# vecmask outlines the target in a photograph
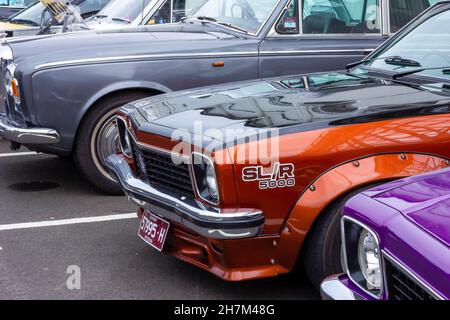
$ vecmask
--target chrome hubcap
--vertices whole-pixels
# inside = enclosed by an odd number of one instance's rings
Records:
[[[115,181],[109,174],[106,169],[106,158],[112,154],[116,154],[120,152],[120,143],[119,136],[115,114],[117,110],[112,110],[101,119],[95,128],[93,134],[93,138],[91,144],[91,150],[96,167],[99,169],[104,176],[111,180]]]
[[[120,144],[118,131],[117,124],[115,117],[113,117],[106,122],[101,128],[98,134],[97,139],[97,153],[100,160],[103,166],[106,166],[106,159],[109,155],[114,154],[120,152]]]

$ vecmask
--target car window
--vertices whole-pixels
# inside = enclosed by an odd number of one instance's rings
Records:
[[[36,0],[0,0],[0,6],[4,6],[20,8],[24,8],[38,1]]]
[[[151,25],[156,24],[162,24],[170,22],[171,1],[169,0],[168,0],[164,2],[164,3],[153,15],[150,19],[147,24]]]
[[[210,21],[213,19],[218,23],[224,25],[230,25],[234,27],[234,29],[241,29],[253,34],[256,34],[262,27],[278,3],[278,0],[204,0],[203,5],[196,9],[188,16],[193,19],[197,19],[199,17],[208,17]]]
[[[170,5],[171,1],[167,0],[152,16],[146,23],[150,25],[154,24],[169,23],[173,23],[178,22],[184,17],[188,16],[192,10],[198,7],[205,0],[172,0],[172,11]]]
[[[106,6],[110,1],[111,0],[87,0],[78,5],[78,7],[83,18],[86,18],[98,12]]]
[[[310,88],[323,86],[331,84],[335,84],[350,81],[355,81],[355,79],[359,79],[353,76],[341,73],[325,73],[327,74],[322,74],[312,75],[307,78],[308,82]]]
[[[99,12],[98,16],[118,20],[123,22],[130,23],[137,19],[139,16],[141,19],[145,9],[153,0],[112,0],[106,7]]]
[[[44,11],[45,7],[39,2],[34,5],[28,8],[23,10],[16,14],[12,16],[11,15],[10,21],[14,23],[24,24],[34,26],[39,26],[41,20],[42,12]]]
[[[395,33],[417,16],[431,6],[440,1],[441,0],[390,0],[389,3],[390,33]]]
[[[33,26],[39,26],[41,21],[43,11],[44,11],[45,7],[42,3],[38,2],[37,3],[27,8],[12,16],[11,15],[10,21],[14,23],[23,24]],[[70,1],[73,3],[78,3],[74,6],[79,8],[83,16],[90,10],[97,8],[103,4],[109,2],[104,0],[81,0],[77,1]],[[85,5],[84,9],[83,9],[82,5]],[[99,10],[97,10],[93,13],[95,13]]]
[[[400,65],[393,63],[387,63],[387,57],[397,56],[417,62],[421,68],[438,68],[438,69],[425,71],[420,74],[439,78],[450,83],[450,74],[446,73],[439,69],[443,67],[450,67],[450,29],[441,26],[447,26],[450,20],[450,9],[433,16],[409,32],[406,32],[388,47],[371,58],[378,59],[367,65],[375,69],[399,72],[413,70],[419,68],[415,65],[411,66],[407,65]]]
[[[303,0],[303,8],[302,21],[304,34],[362,34],[373,33],[378,34],[381,32],[380,23],[381,19],[380,14],[380,0]]]
[[[299,34],[299,22],[298,24],[299,11],[298,0],[292,0],[280,19],[277,23],[275,29],[280,34]]]

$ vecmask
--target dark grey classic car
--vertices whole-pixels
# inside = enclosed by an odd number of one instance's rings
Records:
[[[385,40],[388,36],[429,6],[429,2],[421,0],[398,1],[340,0],[205,0],[187,18],[176,24],[149,26],[119,30],[97,31],[7,40],[1,44],[2,75],[5,85],[0,87],[3,102],[0,107],[0,134],[12,142],[13,149],[23,144],[32,150],[65,156],[72,155],[81,172],[97,187],[109,193],[118,193],[121,189],[105,168],[106,156],[119,151],[115,112],[120,106],[143,97],[189,88],[234,81],[340,69],[348,63],[362,58]]]

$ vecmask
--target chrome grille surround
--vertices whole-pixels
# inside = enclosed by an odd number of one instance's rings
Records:
[[[441,296],[394,258],[383,249],[382,253],[384,269],[384,281],[386,288],[387,298],[390,300],[445,300]]]
[[[192,198],[195,198],[195,194],[191,172],[187,159],[179,157],[181,164],[176,164],[171,160],[174,155],[167,151],[142,145],[131,139],[133,157],[136,167],[136,174],[141,178],[154,187],[163,191],[167,191],[175,195]]]

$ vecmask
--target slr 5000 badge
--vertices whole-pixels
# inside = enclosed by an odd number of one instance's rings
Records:
[[[293,164],[287,164],[275,163],[273,167],[265,169],[263,166],[257,166],[245,167],[242,172],[242,177],[243,181],[248,182],[259,181],[259,188],[263,190],[266,189],[270,189],[291,187],[295,186],[295,182],[294,170],[295,168]]]

